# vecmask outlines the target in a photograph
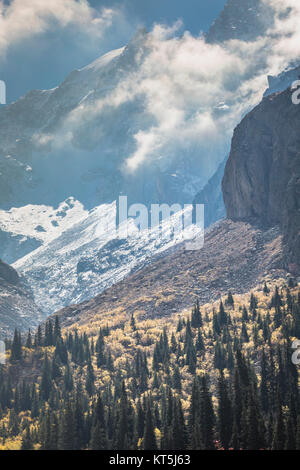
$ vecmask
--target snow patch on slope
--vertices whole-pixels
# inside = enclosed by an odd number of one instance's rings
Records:
[[[80,202],[71,197],[59,204],[57,208],[45,205],[27,205],[23,207],[14,207],[9,210],[0,210],[0,234],[1,246],[0,257],[11,263],[24,256],[29,252],[41,245],[48,243],[59,236],[66,230],[85,217],[88,213]]]
[[[34,292],[36,302],[45,314],[49,314],[65,306],[90,299],[115,283],[121,280],[131,272],[144,266],[165,251],[183,242],[183,237],[191,239],[200,233],[200,227],[190,226],[185,234],[181,231],[183,212],[178,212],[171,217],[152,229],[139,231],[131,218],[120,226],[120,234],[128,233],[127,239],[117,235],[115,226],[116,214],[116,203],[102,205],[90,211],[87,216],[64,232],[58,237],[19,260],[14,264],[14,268],[26,276]]]

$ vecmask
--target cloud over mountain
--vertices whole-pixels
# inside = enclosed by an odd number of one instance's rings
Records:
[[[95,98],[93,93],[72,110],[65,120],[60,139],[56,135],[51,138],[63,145],[81,131],[83,121],[87,126],[97,119],[105,120],[106,116],[141,99],[144,115],[148,116],[146,124],[141,116],[141,126],[130,134],[132,145],[123,159],[123,169],[131,174],[144,163],[149,162],[162,165],[165,158],[172,159],[177,152],[192,154],[203,162],[203,175],[211,174],[222,160],[228,149],[233,129],[243,115],[259,102],[267,86],[267,74],[277,74],[300,57],[299,34],[297,27],[300,19],[299,5],[293,0],[287,0],[284,7],[277,0],[273,0],[272,4],[275,19],[264,36],[258,36],[254,41],[228,40],[221,44],[212,44],[207,42],[204,36],[194,37],[187,31],[181,34],[183,25],[179,22],[171,27],[157,24],[149,34],[140,32],[129,47],[133,57],[131,67],[111,89],[102,96]]]
[[[117,14],[117,10],[106,8],[99,10],[92,8],[86,0],[47,0],[47,2],[38,0],[13,0],[10,4],[6,5],[1,0],[0,5],[0,54],[6,53],[7,49],[14,44],[30,37],[53,30],[60,30],[73,26],[80,30],[84,30],[86,34],[90,34],[102,36],[107,27],[111,26],[112,22]]]

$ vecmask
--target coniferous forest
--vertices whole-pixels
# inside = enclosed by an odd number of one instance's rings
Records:
[[[124,321],[114,317],[114,323],[102,325],[95,334],[93,329],[62,328],[58,316],[52,317],[35,331],[21,336],[17,329],[12,340],[6,341],[7,360],[0,373],[0,449],[45,450],[100,449],[135,450],[173,449],[178,450],[226,449],[245,450],[268,449],[281,450],[300,449],[300,407],[298,367],[292,360],[294,339],[300,337],[300,290],[291,278],[288,284],[280,282],[271,286],[266,283],[247,295],[228,295],[213,304],[200,307],[198,301],[188,314],[162,319],[144,320],[131,316]]]

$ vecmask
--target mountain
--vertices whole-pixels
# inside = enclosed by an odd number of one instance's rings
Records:
[[[102,205],[93,209],[85,214],[81,213],[81,219],[49,242],[17,261],[14,266],[18,271],[23,273],[33,289],[36,301],[40,306],[44,314],[49,314],[69,304],[78,303],[91,298],[125,277],[130,273],[148,264],[157,257],[183,243],[183,235],[193,237],[201,231],[201,227],[191,226],[182,232],[182,221],[183,211],[178,212],[155,227],[139,231],[131,218],[119,226],[120,236],[116,231],[116,203]]]
[[[299,80],[300,74],[300,67],[299,65],[295,67],[291,65],[291,66],[277,76],[268,76],[268,80],[269,86],[264,95],[265,96],[275,93],[280,92],[285,90],[291,86],[293,82]]]
[[[127,194],[130,203],[183,203],[202,202],[206,205],[206,227],[225,215],[220,183],[225,162],[218,164],[228,152],[227,144],[216,151],[214,146],[204,152],[187,138],[149,164],[144,165],[133,174],[124,170],[125,159],[135,151],[138,133],[155,126],[155,119],[147,107],[144,93],[127,97],[128,86],[147,62],[151,48],[151,35],[141,29],[127,46],[106,54],[80,70],[75,70],[57,87],[50,90],[34,90],[14,103],[0,109],[0,256],[26,276],[44,313],[50,313],[71,303],[77,303],[93,297],[134,270],[139,269],[180,242],[177,238],[171,242],[163,240],[155,244],[144,236],[139,240],[134,236],[122,244],[110,233],[100,240],[94,229],[98,218],[107,217],[107,208],[112,207],[120,194]],[[246,9],[237,7],[236,2],[229,0],[224,11],[211,29],[210,42],[213,35],[226,39],[233,23],[228,23],[229,11],[235,26],[235,36],[243,39],[245,30],[239,23],[261,18],[260,6],[248,1]],[[213,111],[219,117],[228,111],[228,104],[217,102]],[[196,108],[195,119],[199,114]]]
[[[10,266],[0,260],[0,339],[11,336],[15,328],[22,332],[26,331],[30,328],[35,328],[42,320],[42,315],[35,303],[33,297],[33,295],[25,279],[20,277],[16,271]]]
[[[2,258],[11,264],[22,258],[29,253],[59,237],[63,232],[79,222],[87,216],[88,212],[80,202],[70,197],[55,207],[44,205],[33,205],[31,204],[20,207],[14,207],[8,210],[0,209],[0,250]]]
[[[73,197],[89,209],[115,200],[121,192],[136,202],[170,202],[191,203],[195,195],[207,182],[222,158],[211,155],[209,164],[200,150],[192,145],[188,149],[183,145],[168,152],[167,158],[156,158],[154,164],[141,169],[133,176],[123,171],[126,158],[135,152],[138,133],[157,124],[152,113],[148,111],[143,93],[131,98],[122,96],[128,83],[146,62],[151,50],[149,35],[145,30],[140,30],[127,46],[107,53],[82,69],[72,71],[62,84],[50,90],[33,90],[17,101],[0,109],[0,203],[3,210],[33,204],[57,206],[69,197]],[[262,30],[255,27],[253,22],[263,20],[264,26],[269,16],[261,11],[263,2],[229,0],[208,34],[208,41],[219,39],[224,42],[229,37],[245,39],[246,26],[257,35]],[[90,112],[81,117],[81,109],[90,107]],[[97,114],[97,106],[103,107],[102,112]]]
[[[129,276],[89,302],[64,309],[60,314],[65,324],[91,322],[107,312],[122,311],[127,314],[139,312],[146,317],[161,316],[179,311],[192,305],[197,297],[202,304],[216,297],[230,289],[240,293],[245,289],[250,290],[253,285],[267,276],[273,277],[284,277],[288,271],[297,274],[299,270],[300,196],[299,185],[300,178],[299,135],[300,106],[292,104],[292,90],[288,90],[265,97],[260,104],[247,114],[234,131],[229,159],[226,163],[222,187],[227,216],[226,220],[215,223],[205,233],[205,242],[202,250],[189,252],[182,247],[177,247],[174,252],[165,255],[140,271]]]
[[[0,366],[0,449],[45,450],[151,450],[156,452],[171,449],[189,453],[190,449],[209,450],[291,450],[300,448],[299,352],[292,343],[300,334],[300,295],[299,284],[300,228],[300,173],[299,106],[292,104],[291,89],[284,89],[296,72],[289,69],[276,79],[269,79],[270,87],[261,103],[245,116],[234,132],[230,153],[207,184],[197,182],[198,167],[181,166],[178,175],[163,167],[129,181],[119,171],[122,149],[105,142],[103,168],[99,169],[94,146],[103,125],[108,127],[118,116],[113,113],[102,123],[90,118],[80,121],[80,132],[73,136],[73,154],[39,154],[31,166],[8,154],[2,171],[16,180],[3,179],[2,194],[6,201],[0,213],[3,246],[6,256],[16,260],[12,268],[0,260],[0,331],[10,333],[15,328],[32,327],[41,315],[36,309],[27,281],[33,286],[36,301],[41,305],[43,322],[34,334],[18,336],[6,343],[6,362]],[[120,223],[120,233],[116,232],[116,197],[121,189],[132,189],[131,196],[143,195],[143,202],[149,202],[149,197],[172,197],[198,187],[194,203],[204,202],[207,206],[206,226],[223,215],[224,205],[228,216],[206,228],[203,249],[188,250],[179,227],[184,214],[180,211],[149,230],[138,231],[133,219]],[[65,132],[65,106],[77,109],[79,96],[85,90],[84,101],[101,92],[97,78],[100,72],[101,85],[114,86],[113,77],[134,58],[130,68],[147,50],[147,42],[140,48],[145,35],[141,32],[139,39],[126,48],[103,57],[90,66],[69,76],[63,85],[45,94],[43,103],[41,91],[29,98],[37,110],[48,109],[49,125]],[[211,31],[211,42],[233,38],[239,34],[249,41],[260,34],[268,11],[259,10],[263,2],[230,0]],[[134,102],[132,110],[122,108],[117,130],[123,122],[124,138],[116,143],[127,145],[126,135],[135,118],[145,117]],[[46,134],[35,136],[30,145],[48,145]],[[85,167],[75,148],[91,152]],[[24,204],[17,205],[18,192],[24,188]],[[189,236],[203,237],[201,230],[190,229]],[[17,132],[26,128],[25,113],[18,105],[24,121]],[[54,309],[75,302],[46,318]],[[89,88],[93,76],[96,84],[94,91]],[[27,276],[21,278],[14,267]],[[73,187],[75,196],[67,196]]]
[[[261,103],[242,120],[235,130],[230,155],[225,170],[223,182],[223,192],[227,216],[233,220],[252,220],[266,227],[281,225],[283,231],[287,265],[291,271],[299,272],[300,266],[300,144],[299,136],[300,107],[292,103],[292,91],[288,89],[283,92],[265,97]]]
[[[134,175],[123,171],[124,160],[136,149],[136,141],[134,137],[139,130],[154,124],[153,117],[146,110],[144,98],[139,96],[120,105],[110,106],[110,97],[134,75],[149,52],[149,35],[142,29],[126,47],[108,53],[82,69],[73,71],[62,84],[52,90],[33,90],[17,101],[0,109],[0,256],[9,263],[14,263],[28,254],[60,237],[62,233],[88,215],[89,211],[103,204],[112,203],[122,194],[127,194],[129,203],[191,203],[199,188],[204,185],[214,168],[213,163],[207,173],[203,165],[206,156],[200,155],[197,149],[179,149],[169,157],[136,171]],[[78,113],[83,105],[94,109],[100,100],[107,100],[105,113],[100,116],[92,112],[73,127],[72,113]],[[78,260],[74,260],[74,268]]]
[[[228,0],[220,14],[209,29],[206,37],[208,42],[213,43],[221,43],[228,40],[235,39],[247,41],[252,41],[260,36],[265,35],[267,29],[273,25],[274,19],[274,11],[272,7],[262,0]]]
[[[119,95],[137,71],[149,53],[149,35],[141,29],[127,46],[108,53],[82,69],[71,72],[64,82],[52,90],[33,90],[17,101],[0,109],[0,202],[3,210],[32,204],[57,206],[69,197],[73,197],[89,209],[104,203],[116,200],[119,194],[126,194],[134,202],[191,202],[200,184],[205,184],[205,173],[200,158],[196,158],[196,152],[179,151],[162,162],[158,159],[156,163],[131,174],[124,171],[125,160],[136,150],[136,135],[139,130],[155,125],[155,119],[147,110],[145,99],[142,95],[122,99]],[[103,112],[97,114],[97,108],[102,99],[105,104]],[[80,113],[83,107],[91,111],[81,118]]]
[[[221,185],[224,173],[227,157],[219,166],[217,170],[204,187],[195,197],[193,204],[205,204],[205,227],[208,227],[212,224],[221,219],[226,215]]]
[[[184,246],[176,248],[173,253],[167,253],[140,270],[128,276],[91,300],[77,305],[70,306],[58,312],[62,325],[67,326],[81,326],[96,323],[107,316],[120,315],[130,319],[130,314],[138,314],[140,319],[159,318],[177,313],[192,306],[197,299],[203,304],[216,299],[229,290],[239,293],[248,291],[268,275],[273,279],[285,277],[286,273],[283,269],[282,254],[282,239],[280,230],[275,228],[265,231],[244,222],[233,222],[228,219],[217,223],[206,231],[204,247],[200,250],[194,251],[186,251]]]
[[[292,353],[290,338],[299,337],[300,290],[294,280],[280,279],[261,283],[249,292],[239,295],[232,292],[214,302],[209,302],[200,308],[196,303],[191,310],[179,314],[145,319],[141,311],[131,316],[120,310],[106,313],[85,322],[60,328],[59,317],[48,320],[35,335],[23,337],[23,348],[17,336],[7,347],[6,364],[2,365],[0,387],[1,425],[6,427],[1,440],[0,450],[109,450],[111,455],[137,450],[143,458],[143,450],[153,450],[161,455],[170,449],[185,452],[184,456],[195,450],[245,450],[284,449],[287,441],[289,449],[298,449],[295,438],[299,431],[299,410],[294,404],[299,403],[298,370],[298,350]],[[254,416],[251,427],[243,416]],[[297,429],[297,433],[290,434],[289,429]],[[241,431],[235,432],[234,421]]]
[[[194,203],[205,204],[205,228],[225,216],[226,212],[223,198],[222,187],[222,181],[227,160],[227,157],[219,166],[217,170],[202,190],[195,197]],[[298,80],[300,75],[300,66],[296,67],[290,67],[277,76],[268,76],[268,81],[269,85],[264,94],[264,98],[272,94],[284,91],[291,87],[294,81]]]

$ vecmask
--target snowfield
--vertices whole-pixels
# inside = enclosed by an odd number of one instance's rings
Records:
[[[118,233],[116,229],[116,203],[104,204],[91,210],[85,215],[79,210],[81,219],[54,238],[50,239],[42,246],[15,262],[13,266],[19,273],[24,275],[32,287],[36,302],[46,316],[65,306],[92,298],[108,287],[121,280],[131,272],[144,266],[149,263],[151,259],[187,240],[203,235],[201,227],[193,225],[182,231],[182,221],[183,211],[178,212],[162,222],[159,226],[146,230],[139,231],[132,218],[120,225]],[[79,207],[78,203],[73,206]]]

